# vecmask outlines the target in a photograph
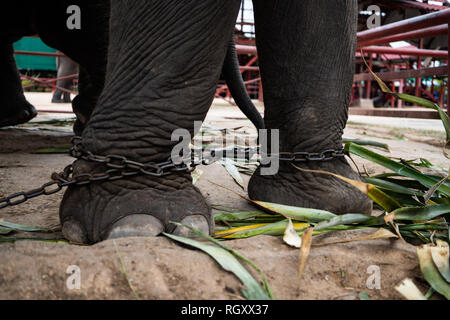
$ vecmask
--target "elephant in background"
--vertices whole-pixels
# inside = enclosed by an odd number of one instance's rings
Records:
[[[190,0],[111,0],[108,57],[104,85],[95,107],[89,110],[89,121],[83,123],[83,148],[97,155],[121,155],[130,160],[145,163],[159,163],[167,160],[176,142],[170,140],[174,129],[184,128],[194,135],[194,121],[203,121],[212,102],[240,5],[240,0]],[[280,152],[322,152],[326,149],[341,149],[343,130],[346,124],[353,76],[356,36],[357,0],[254,0],[256,37],[265,101],[265,126],[269,129],[280,129]],[[163,231],[179,234],[186,232],[169,221],[180,221],[205,232],[213,232],[213,221],[209,206],[187,172],[179,172],[161,177],[138,175],[118,180],[68,187],[60,206],[60,217],[63,233],[68,240],[78,243],[93,243],[107,239],[129,236],[154,236]],[[268,176],[261,175],[259,168],[252,177],[248,188],[251,199],[304,207],[323,209],[338,213],[358,212],[369,213],[372,207],[370,200],[347,184],[331,176],[296,170],[289,162],[281,162],[278,173]],[[343,157],[326,162],[312,161],[301,164],[306,169],[325,170],[355,179],[359,178]],[[79,158],[74,164],[74,175],[105,172],[105,166]]]
[[[44,43],[63,52],[80,65],[79,76],[79,93],[72,102],[73,109],[78,118],[73,129],[77,134],[81,133],[88,120],[102,90],[106,71],[109,25],[110,2],[102,0],[79,0],[75,1],[63,0],[52,0],[38,1],[27,0],[8,4],[8,9],[0,11],[0,68],[2,72],[0,76],[0,127],[9,126],[24,123],[36,116],[36,110],[25,98],[16,65],[14,60],[12,43],[23,37],[38,34]],[[81,29],[74,31],[67,28],[67,9],[71,4],[76,4],[83,8],[83,24]]]
[[[63,78],[68,76],[73,75],[78,73],[78,64],[69,58],[67,57],[56,57],[57,73],[57,78]],[[52,103],[71,103],[70,93],[61,90],[56,88],[53,94],[52,99]],[[56,84],[57,87],[66,89],[71,91],[73,83],[73,79],[63,79],[57,81]],[[61,54],[62,52],[57,51]]]

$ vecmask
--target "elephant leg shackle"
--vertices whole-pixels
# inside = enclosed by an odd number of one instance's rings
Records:
[[[338,0],[334,1],[322,0],[254,0],[256,40],[264,95],[266,129],[279,129],[279,153],[289,152],[300,153],[320,153],[324,150],[338,150],[342,148],[342,135],[347,119],[354,68],[354,59],[356,43],[357,2],[353,0]],[[280,162],[278,173],[273,176],[262,175],[259,168],[251,178],[248,189],[249,195],[252,199],[295,206],[322,209],[337,213],[360,212],[371,212],[371,203],[368,198],[356,191],[349,185],[331,176],[311,172],[319,170],[331,172],[353,179],[359,179],[344,158],[340,157],[330,161],[304,162],[298,169],[288,162]]]
[[[84,148],[97,155],[118,155],[138,163],[161,163],[167,161],[176,142],[170,139],[175,129],[186,129],[193,137],[195,121],[203,121],[212,102],[239,7],[240,0],[220,1],[211,0],[187,2],[171,0],[163,1],[139,0],[131,2],[117,0],[111,2],[111,12],[108,63],[103,91],[82,134]],[[75,241],[91,243],[118,236],[142,234],[138,216],[149,216],[157,218],[160,223],[157,227],[152,222],[148,222],[148,235],[157,230],[176,233],[178,229],[169,221],[205,221],[203,231],[212,232],[213,224],[210,207],[198,189],[192,185],[192,179],[188,171],[164,176],[135,175],[122,179],[69,187],[64,196],[60,209],[60,217],[65,235]],[[103,167],[89,161],[77,160],[73,166],[74,173],[102,173]]]

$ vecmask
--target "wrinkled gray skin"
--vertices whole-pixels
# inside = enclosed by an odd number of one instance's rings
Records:
[[[171,134],[175,129],[184,128],[194,134],[194,121],[203,120],[211,104],[240,4],[239,0],[205,0],[199,1],[113,0],[111,4],[110,40],[105,85],[99,100],[83,133],[83,143],[86,149],[98,155],[119,154],[140,162],[161,162],[167,159],[175,142],[171,142]],[[267,128],[280,129],[280,152],[300,151],[320,152],[326,149],[341,147],[343,130],[346,124],[354,64],[357,2],[353,0],[254,0],[258,52],[265,99],[265,124]],[[182,173],[159,178],[141,176],[120,180],[69,188],[65,194],[59,211],[64,235],[71,241],[81,243],[94,243],[108,238],[157,235],[162,231],[178,233],[185,232],[168,221],[182,221],[204,231],[213,232],[213,222],[209,207],[199,190],[193,186],[190,174]],[[254,199],[329,210],[336,213],[356,212],[367,213],[371,211],[371,202],[362,194],[348,185],[330,176],[298,171],[288,163],[282,163],[279,172],[272,176],[261,176],[257,171],[249,183],[249,196]],[[359,179],[344,159],[336,159],[328,162],[300,164],[303,168],[327,170],[353,179]],[[74,165],[75,174],[102,172],[105,168],[79,159]]]
[[[65,57],[56,57],[57,71],[57,78],[61,78],[73,75],[78,73],[78,64],[69,58]],[[52,99],[52,103],[71,103],[70,92],[63,91],[57,88],[54,92]],[[56,81],[56,87],[63,88],[68,90],[72,90],[73,80],[72,78],[68,79],[64,79]]]

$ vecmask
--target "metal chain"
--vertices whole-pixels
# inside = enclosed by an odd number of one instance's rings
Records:
[[[0,199],[0,209],[21,204],[30,199],[43,195],[50,195],[59,192],[65,187],[72,185],[80,186],[90,184],[94,182],[111,181],[117,180],[141,174],[156,177],[160,177],[180,172],[191,173],[199,164],[209,165],[222,158],[230,158],[229,152],[232,151],[233,155],[230,157],[235,160],[243,159],[250,160],[255,154],[259,153],[259,147],[236,147],[227,150],[225,149],[218,151],[213,149],[207,150],[208,154],[204,156],[205,150],[191,150],[191,154],[189,159],[185,159],[181,164],[175,164],[170,157],[166,162],[156,163],[142,163],[130,160],[123,156],[117,155],[98,156],[83,148],[81,137],[72,137],[72,147],[69,153],[74,158],[105,165],[106,169],[103,173],[83,173],[73,176],[73,164],[67,165],[61,173],[54,172],[51,177],[52,180],[44,184],[40,188],[24,192],[16,193]],[[337,150],[333,149],[329,149],[319,153],[297,152],[289,153],[283,152],[278,155],[280,161],[298,162],[317,161],[328,161],[338,157],[345,157],[344,148]],[[223,151],[227,152],[223,155]]]

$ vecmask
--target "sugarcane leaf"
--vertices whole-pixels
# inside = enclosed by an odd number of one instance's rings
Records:
[[[418,104],[427,108],[433,109],[437,111],[443,123],[446,133],[447,137],[447,141],[449,141],[450,139],[450,120],[447,114],[435,103],[423,98],[410,95],[402,93],[397,93],[399,94],[395,94],[399,99],[416,104]]]
[[[395,172],[405,177],[411,178],[416,180],[425,186],[431,188],[440,181],[437,179],[421,173],[403,164],[394,161],[372,151],[360,146],[356,145],[352,143],[348,143],[345,147],[346,151],[378,164]],[[450,196],[450,187],[444,184],[443,184],[438,187],[437,191],[441,192],[447,196]]]
[[[448,226],[447,223],[443,222],[444,223],[419,223],[403,225],[400,225],[400,230],[410,230],[412,231],[417,230],[421,231],[430,230],[447,230]]]
[[[243,226],[245,227],[232,228],[222,231],[216,232],[214,236],[218,238],[229,239],[233,239],[246,238],[255,236],[260,235],[267,235],[278,236],[283,235],[288,223],[287,219],[278,222],[272,223],[253,225]],[[293,223],[294,229],[299,232],[304,230],[310,226],[308,223]]]
[[[361,241],[373,240],[382,239],[394,238],[398,238],[399,237],[388,230],[383,228],[379,229],[373,233],[365,236],[345,240],[330,242],[323,243],[313,244],[313,246],[322,246],[338,244]]]
[[[315,226],[315,230],[321,230],[329,228],[334,226],[341,225],[351,224],[355,223],[362,224],[372,224],[377,222],[377,217],[369,216],[371,215],[359,214],[345,214],[332,218],[332,219],[320,222]]]
[[[443,278],[450,284],[450,272],[449,261],[450,257],[449,250],[449,245],[447,242],[437,239],[436,242],[436,246],[430,246],[429,248],[431,253],[432,259],[436,267],[439,271]]]
[[[176,236],[171,234],[163,233],[166,237],[174,240],[199,249],[210,255],[224,270],[231,272],[245,285],[246,289],[241,289],[245,297],[250,300],[266,300],[270,299],[267,294],[253,277],[239,262],[234,255],[222,248],[201,243],[192,239]]]
[[[245,262],[256,271],[258,272],[261,277],[264,287],[270,299],[275,299],[269,284],[265,275],[263,271],[259,267],[255,265],[253,261],[252,261],[235,250],[227,246],[222,242],[213,238],[209,235],[204,233],[189,226],[176,222],[170,222],[172,223],[189,229],[193,233],[198,236],[210,241],[211,242],[228,251],[238,258]]]
[[[192,185],[193,184],[195,185],[196,183],[200,178],[203,173],[202,169],[201,171],[197,166],[193,172],[191,172],[192,181]]]
[[[405,279],[398,285],[395,288],[400,294],[408,300],[427,300],[427,299],[417,287],[413,282],[411,279],[407,278],[408,279]]]
[[[371,300],[369,296],[366,292],[360,292],[359,295],[360,300]]]
[[[418,190],[423,193],[422,191],[425,191],[429,189],[418,181],[409,179],[398,179],[386,177],[386,178],[373,176],[372,178],[374,178],[393,183],[400,186],[411,189]]]
[[[216,238],[217,237],[225,237],[231,234],[235,234],[246,233],[247,231],[251,231],[258,230],[263,227],[270,225],[269,223],[264,223],[262,224],[254,224],[237,227],[228,229],[223,231],[219,231],[215,233]]]
[[[449,158],[449,156],[446,152],[446,149],[450,142],[450,120],[447,114],[435,103],[423,98],[410,95],[402,93],[393,93],[386,85],[371,69],[364,58],[363,53],[362,56],[363,60],[367,67],[369,71],[374,77],[383,92],[390,95],[407,102],[409,102],[433,109],[437,111],[441,119],[445,129],[446,133],[446,143],[443,152],[446,157]]]
[[[390,181],[369,177],[365,177],[364,180],[365,182],[373,185],[381,189],[382,189],[394,192],[401,194],[409,195],[424,196],[423,192],[415,191],[402,186]]]
[[[437,217],[450,212],[450,204],[447,203],[443,204],[432,205],[423,207],[408,207],[400,208],[390,213],[385,219],[392,221],[393,220],[417,220],[424,221],[431,220]]]
[[[400,203],[379,189],[372,185],[369,185],[368,190],[368,195],[370,199],[371,199],[383,208],[385,211],[390,212],[402,206]]]
[[[212,205],[211,207],[216,210],[230,212],[237,212],[242,211],[242,210],[219,205]]]
[[[0,243],[13,243],[17,241],[37,241],[54,243],[69,244],[69,242],[63,238],[49,239],[37,237],[33,238],[34,237],[0,237]]]
[[[398,202],[385,193],[374,186],[370,184],[352,179],[333,173],[327,171],[319,170],[313,170],[301,168],[293,164],[290,164],[295,168],[300,171],[317,173],[329,175],[339,179],[351,185],[366,195],[375,202],[379,205],[385,210],[389,212],[398,208],[402,206]]]
[[[228,158],[224,158],[220,160],[220,162],[225,168],[230,175],[234,180],[241,188],[245,189],[244,182],[239,172],[239,171],[232,160]]]
[[[297,247],[295,248],[300,248],[302,243],[302,240],[295,230],[291,219],[288,219],[288,224],[285,230],[283,238],[283,241],[290,246]]]
[[[250,202],[254,203],[260,207],[269,211],[283,215],[286,218],[290,218],[294,220],[304,221],[311,222],[318,222],[330,219],[336,216],[336,215],[330,212],[323,210],[307,208],[298,207],[290,206],[279,204],[260,201],[252,200]]]
[[[430,245],[423,245],[416,248],[419,260],[420,268],[425,279],[434,290],[442,295],[447,299],[450,299],[450,285],[442,276],[439,271],[436,267],[432,259]]]
[[[440,186],[444,183],[449,179],[449,178],[448,174],[447,176],[434,185],[433,187],[428,190],[424,196],[424,203],[428,203],[428,202],[432,196]]]
[[[5,221],[0,221],[0,227],[2,227],[10,229],[14,231],[36,232],[46,232],[50,231],[50,230],[46,228],[27,226],[13,223]]]
[[[301,281],[304,269],[306,265],[306,262],[310,252],[312,241],[313,232],[314,228],[308,228],[304,233],[301,240],[301,246],[299,254],[299,258],[298,277],[298,285],[300,289],[300,287]]]
[[[351,142],[362,146],[366,145],[367,146],[371,146],[381,148],[387,150],[385,151],[389,151],[390,150],[388,145],[387,144],[375,141],[367,140],[353,139],[347,138],[343,138],[343,144]]]
[[[6,228],[0,227],[0,235],[6,235],[14,231],[15,230],[9,229],[11,228]]]
[[[262,214],[264,212],[258,211],[244,211],[240,212],[236,212],[215,214],[213,219],[217,222],[218,221],[229,221],[227,222],[234,221],[239,221],[244,220],[255,217]]]

